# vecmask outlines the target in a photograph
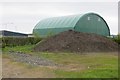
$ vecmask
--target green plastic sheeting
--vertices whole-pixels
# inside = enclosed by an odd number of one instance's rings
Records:
[[[93,33],[105,36],[109,36],[110,35],[110,31],[108,26],[106,22],[102,17],[97,14],[93,13],[86,13],[88,14],[80,15],[75,15],[67,16],[57,17],[49,18],[42,20],[35,26],[33,30],[33,34],[36,36],[43,37],[45,37],[57,34],[64,31],[70,30],[74,30],[80,32]]]

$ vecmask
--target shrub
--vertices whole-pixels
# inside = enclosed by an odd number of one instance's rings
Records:
[[[116,43],[120,44],[120,35],[117,35],[117,37],[113,38],[113,41],[118,42]]]
[[[6,47],[6,46],[10,47],[19,46],[28,45],[32,45],[37,43],[42,40],[42,38],[36,37],[28,37],[24,38],[18,37],[4,37],[0,38],[2,39],[2,48]]]

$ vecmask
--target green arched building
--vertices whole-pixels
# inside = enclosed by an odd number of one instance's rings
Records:
[[[44,37],[57,34],[64,31],[71,30],[77,31],[79,32],[94,33],[105,36],[109,36],[110,35],[110,31],[108,26],[106,22],[100,15],[93,13],[86,13],[88,14],[79,15],[75,15],[67,16],[57,17],[49,18],[42,20],[35,26],[33,30],[33,34],[40,37]]]

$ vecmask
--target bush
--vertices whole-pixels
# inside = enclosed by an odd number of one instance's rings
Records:
[[[2,48],[6,47],[6,46],[10,47],[19,46],[28,45],[32,45],[37,43],[42,40],[42,38],[36,37],[29,37],[25,38],[17,37],[2,37],[0,40],[2,39]]]
[[[116,43],[120,44],[120,35],[117,35],[117,37],[113,38],[113,41],[118,42]]]

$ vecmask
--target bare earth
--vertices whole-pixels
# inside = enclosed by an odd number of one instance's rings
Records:
[[[54,77],[54,74],[50,73],[49,72],[47,69],[48,68],[38,67],[33,67],[29,65],[30,66],[24,65],[24,64],[12,61],[10,60],[12,59],[4,58],[3,58],[2,62],[3,60],[2,68],[3,66],[2,70],[3,70],[2,74],[3,78],[43,78],[47,77],[45,78],[49,77],[47,78],[52,77],[50,78]]]
[[[106,38],[106,37],[95,34],[85,33],[73,31],[67,31],[63,32],[54,36],[49,37],[45,39],[36,45],[33,49],[33,51],[37,52],[41,51],[40,52],[46,51],[45,52],[47,51],[48,52],[72,52],[76,53],[80,52],[84,53],[89,52],[113,52],[118,51],[118,44],[113,41],[110,39]]]

